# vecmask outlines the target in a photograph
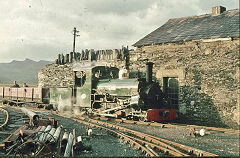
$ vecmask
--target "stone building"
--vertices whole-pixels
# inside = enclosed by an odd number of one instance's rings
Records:
[[[164,91],[168,93],[177,108],[182,115],[181,118],[187,121],[191,120],[194,124],[215,125],[237,127],[240,125],[239,116],[239,32],[239,9],[226,11],[226,8],[219,6],[212,8],[212,14],[171,19],[166,22],[166,23],[135,43],[133,46],[137,47],[136,51],[130,54],[130,65],[134,65],[129,69],[144,69],[144,62],[149,61],[154,62],[154,72]]]
[[[112,50],[86,50],[79,53],[72,53],[64,55],[60,54],[55,64],[50,65],[43,68],[39,71],[39,87],[72,87],[74,82],[73,62],[84,62],[88,60],[105,61],[110,65],[129,69],[133,77],[138,71],[145,72],[145,63],[149,61],[154,63],[153,73],[156,81],[161,85],[164,92],[168,93],[174,106],[179,110],[181,122],[205,125],[218,126],[226,126],[238,128],[240,124],[239,117],[239,96],[238,92],[239,86],[239,9],[226,11],[224,7],[219,6],[212,8],[212,13],[204,15],[170,19],[163,25],[134,44],[136,51],[129,51],[125,48]]]

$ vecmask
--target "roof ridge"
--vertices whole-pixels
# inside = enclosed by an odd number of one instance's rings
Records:
[[[212,15],[212,13],[208,13],[206,14],[196,15],[183,17],[175,18],[171,18],[166,22],[171,21],[180,20],[192,18],[196,18],[210,16]],[[225,11],[221,14],[223,14],[226,13],[224,14],[235,11],[240,11],[239,9],[233,9]]]

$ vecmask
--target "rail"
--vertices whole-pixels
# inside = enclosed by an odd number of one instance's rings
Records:
[[[181,124],[173,123],[175,124],[166,123],[150,122],[135,121],[131,120],[125,120],[112,118],[110,118],[116,122],[121,123],[127,123],[132,124],[145,125],[154,126],[165,127],[176,128],[180,127],[195,128],[199,128],[197,129],[203,128],[209,130],[223,132],[229,133],[240,134],[240,130],[231,129],[223,128],[213,127],[205,126],[195,125]],[[102,117],[97,117],[94,119],[103,120],[108,120],[108,118]]]
[[[9,120],[9,115],[8,111],[2,108],[0,108],[0,112],[1,110],[4,114],[5,112],[6,118],[3,124],[1,126],[0,124],[0,129],[7,125],[7,124]]]

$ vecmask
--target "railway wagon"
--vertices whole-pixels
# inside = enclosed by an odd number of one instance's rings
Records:
[[[33,102],[45,103],[49,103],[49,97],[50,99],[49,93],[50,95],[49,90],[51,89],[47,88],[31,87],[2,87],[4,86],[0,87],[0,99],[4,100],[15,101]]]

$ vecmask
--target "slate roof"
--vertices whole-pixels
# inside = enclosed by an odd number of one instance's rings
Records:
[[[174,42],[186,41],[202,39],[218,38],[233,37],[239,37],[239,9],[232,10],[226,11],[219,15],[213,16],[210,14],[180,18],[170,19],[163,25],[143,38],[137,42],[132,46],[138,47],[155,44]]]

